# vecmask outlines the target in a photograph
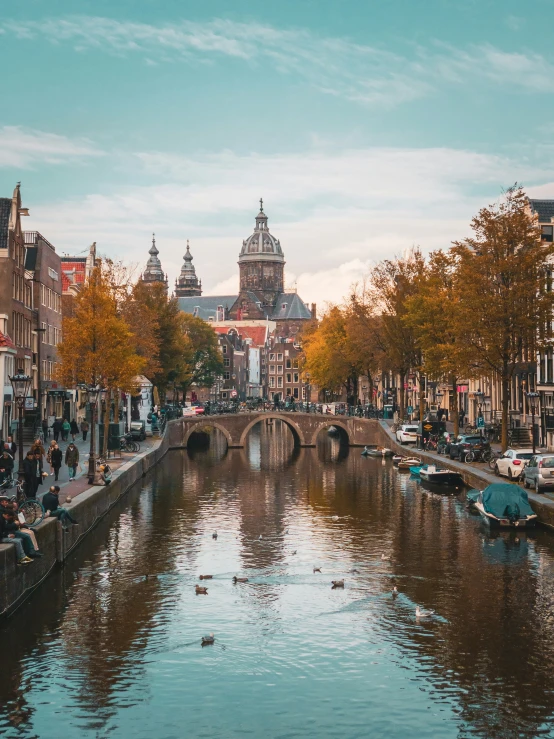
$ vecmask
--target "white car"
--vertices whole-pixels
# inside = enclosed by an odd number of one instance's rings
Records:
[[[522,473],[526,464],[533,456],[532,450],[526,449],[513,449],[509,448],[496,462],[494,470],[497,475],[507,476],[510,479],[518,479]]]
[[[412,443],[416,443],[417,437],[418,425],[403,424],[401,428],[397,430],[396,435],[397,441],[401,444]]]

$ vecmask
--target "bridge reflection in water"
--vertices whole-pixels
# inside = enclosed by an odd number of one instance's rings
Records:
[[[317,449],[296,449],[287,429],[277,424],[254,428],[244,449],[232,449],[217,435],[208,449],[173,452],[98,528],[63,570],[56,573],[6,626],[0,684],[0,734],[10,737],[222,737],[310,737],[405,736],[453,738],[550,736],[554,709],[554,545],[548,533],[491,536],[455,497],[432,496],[381,459],[363,459],[358,452],[322,435]],[[213,574],[208,596],[193,595],[199,573]],[[415,604],[436,609],[438,618],[419,623],[414,618]],[[199,636],[214,631],[216,644],[202,650]],[[231,584],[232,574],[245,574],[251,581],[242,587]],[[346,589],[332,592],[330,579],[346,577]],[[400,598],[391,599],[392,581],[398,584]]]

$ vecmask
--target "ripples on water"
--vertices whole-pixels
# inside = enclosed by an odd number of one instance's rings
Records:
[[[248,449],[225,451],[218,437],[208,451],[174,452],[99,527],[63,570],[53,575],[3,629],[0,734],[10,737],[126,737],[156,739],[188,737],[391,737],[554,737],[551,726],[554,703],[554,534],[490,535],[456,497],[434,496],[386,461],[362,458],[357,449],[341,449],[337,442],[323,439],[318,449],[294,450],[289,432],[277,424],[254,429]],[[213,574],[206,597],[194,595],[198,574]],[[415,604],[436,610],[436,618],[415,621]],[[214,646],[201,647],[200,637],[213,631],[217,637]],[[331,590],[331,580],[345,578],[346,589]],[[250,578],[247,584],[232,584],[234,574]],[[390,595],[394,582],[401,593],[396,600]]]

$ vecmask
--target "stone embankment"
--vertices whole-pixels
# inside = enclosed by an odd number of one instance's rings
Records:
[[[177,439],[173,446],[178,447],[182,432],[179,427],[181,421],[171,421],[163,437],[147,450],[138,454],[121,466],[114,472],[111,483],[107,486],[93,486],[80,493],[68,504],[63,504],[80,525],[71,527],[67,533],[63,532],[61,525],[56,519],[47,518],[34,530],[43,557],[26,566],[20,566],[16,564],[15,546],[7,544],[0,544],[0,617],[9,615],[17,609],[40,583],[44,581],[55,566],[62,565],[70,554],[128,490],[159,462],[171,447],[171,438]],[[71,484],[63,488],[65,493],[71,495]]]
[[[418,450],[398,444],[393,433],[388,425],[383,421],[379,422],[381,437],[380,443],[391,448],[396,452],[406,455],[413,452],[426,463],[436,464],[441,467],[450,469],[459,473],[468,487],[482,490],[489,484],[501,481],[508,483],[508,478],[499,478],[489,471],[488,467],[484,466],[482,470],[476,466],[460,462],[434,453]],[[528,494],[530,504],[542,525],[554,530],[554,501],[549,494],[537,494],[529,489]]]

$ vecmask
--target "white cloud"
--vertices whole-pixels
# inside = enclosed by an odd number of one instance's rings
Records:
[[[27,169],[42,163],[53,164],[58,164],[85,158],[99,156],[104,154],[85,139],[71,139],[65,136],[28,129],[18,126],[5,126],[0,129],[0,166]]]
[[[506,158],[453,149],[364,149],[311,151],[305,154],[257,155],[242,156],[229,152],[181,159],[154,152],[137,155],[136,160],[143,168],[133,180],[152,184],[130,186],[105,194],[94,193],[81,200],[39,204],[30,203],[33,221],[28,226],[39,230],[62,251],[79,252],[95,239],[101,252],[144,265],[154,230],[163,265],[172,280],[179,274],[188,237],[198,274],[207,293],[233,294],[237,288],[237,259],[243,241],[251,232],[261,195],[271,231],[281,242],[287,262],[287,285],[296,280],[299,292],[306,302],[337,301],[352,282],[360,279],[368,265],[418,244],[425,251],[443,246],[468,234],[470,219],[481,206],[495,199],[503,188],[517,179],[525,184],[549,182],[551,168],[532,168]]]

